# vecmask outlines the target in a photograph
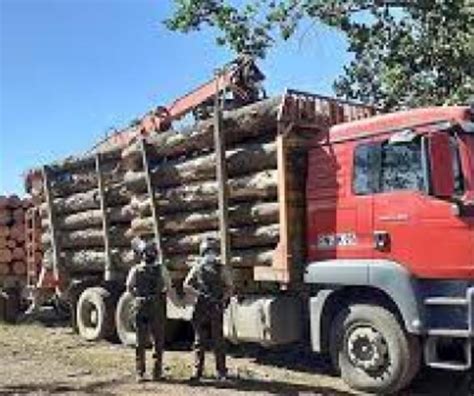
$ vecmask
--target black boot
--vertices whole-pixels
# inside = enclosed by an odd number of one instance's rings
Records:
[[[204,350],[199,349],[195,349],[195,353],[194,372],[192,378],[191,376],[191,381],[194,382],[199,382],[201,379],[203,374],[204,364],[204,359],[205,355],[204,354]]]
[[[144,376],[146,368],[145,363],[145,353],[143,349],[141,348],[136,348],[136,382],[140,383],[144,381]]]
[[[152,380],[155,381],[162,381],[164,378],[162,370],[162,365],[161,361],[156,360],[154,365],[152,375]]]

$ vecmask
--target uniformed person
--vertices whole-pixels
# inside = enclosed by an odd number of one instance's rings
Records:
[[[184,281],[183,288],[187,295],[194,297],[194,308],[192,322],[195,334],[194,351],[195,356],[193,380],[200,380],[203,374],[204,365],[206,334],[209,329],[215,355],[217,378],[221,380],[225,379],[227,375],[223,329],[223,313],[226,303],[232,294],[232,278],[227,267],[223,266],[217,255],[218,247],[217,239],[205,238],[200,245],[200,259],[192,268]]]
[[[143,381],[146,369],[145,358],[145,349],[151,332],[154,347],[154,365],[152,375],[152,380],[161,380],[163,373],[162,363],[165,333],[166,309],[166,292],[174,293],[168,272],[165,266],[157,260],[158,252],[154,242],[146,242],[139,238],[135,238],[132,242],[132,248],[142,261],[130,269],[126,283],[127,290],[135,297],[136,307],[136,314],[135,318],[137,342],[136,347],[136,373],[138,382]]]

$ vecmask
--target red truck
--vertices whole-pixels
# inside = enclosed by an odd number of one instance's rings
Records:
[[[277,197],[279,234],[270,265],[256,265],[250,269],[252,288],[240,287],[237,297],[232,299],[225,315],[225,333],[230,340],[257,342],[268,345],[308,342],[314,352],[328,354],[345,381],[355,389],[377,392],[396,392],[409,384],[416,375],[423,360],[430,367],[453,370],[472,370],[474,320],[474,109],[468,106],[436,107],[403,111],[390,114],[376,114],[371,108],[310,94],[289,90],[282,96],[275,122],[278,129],[273,141],[276,145],[278,186]],[[108,253],[107,278],[89,278],[76,295],[84,294],[72,305],[83,328],[91,327],[93,334],[104,334],[98,327],[111,322],[97,315],[115,317],[118,334],[133,331],[124,312],[128,309],[123,296],[112,304],[102,302],[106,293],[97,289],[107,289],[115,267]],[[168,317],[172,319],[189,318],[189,311],[169,306]],[[51,268],[60,273],[61,245],[55,244],[56,257]],[[176,147],[195,147],[203,141],[190,134],[190,143],[178,143]],[[142,142],[143,164],[147,163],[152,143]],[[49,200],[50,226],[53,226],[54,196]],[[153,194],[152,175],[147,174],[148,197]],[[444,353],[447,343],[455,350],[454,359]],[[109,213],[104,196],[100,200],[103,213]],[[89,313],[94,320],[84,319],[84,312]],[[176,271],[175,279],[182,279],[182,272]],[[103,158],[114,157],[117,162],[117,155],[103,154]],[[95,164],[88,156],[82,162]],[[74,282],[75,286],[82,284],[79,276]],[[74,180],[74,176],[68,173],[67,180]],[[79,305],[87,303],[87,310]]]
[[[416,375],[422,354],[427,365],[436,368],[459,370],[472,370],[472,352],[474,332],[474,210],[473,201],[474,179],[474,109],[467,107],[432,107],[383,115],[331,127],[326,141],[314,140],[308,153],[308,170],[306,182],[306,230],[307,264],[303,281],[310,287],[309,314],[313,350],[329,352],[344,379],[357,388],[376,390],[398,389]],[[443,344],[451,341],[459,350],[459,360],[453,361],[443,355]]]
[[[466,106],[424,108],[377,115],[324,128],[316,121],[307,121],[306,105],[311,96],[291,91],[283,104],[279,126],[284,143],[280,152],[288,152],[279,158],[279,166],[285,169],[285,158],[302,159],[299,169],[288,165],[280,181],[280,215],[281,233],[272,268],[255,268],[255,278],[261,280],[277,280],[288,286],[275,300],[289,298],[279,312],[280,320],[268,321],[269,329],[277,334],[276,326],[291,332],[300,323],[309,325],[309,338],[313,352],[328,354],[345,381],[356,389],[375,392],[396,392],[412,381],[423,362],[434,368],[465,371],[472,370],[474,326],[474,194],[474,108]],[[302,273],[302,283],[297,281]]]

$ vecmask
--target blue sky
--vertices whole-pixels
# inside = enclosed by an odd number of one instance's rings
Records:
[[[161,21],[172,12],[172,0],[0,0],[0,193],[23,193],[22,175],[28,169],[87,150],[111,128],[123,126],[137,116],[158,105],[167,103],[210,78],[214,69],[232,59],[233,54],[215,45],[213,32],[207,30],[187,35],[167,31]],[[325,94],[332,94],[331,84],[349,58],[344,41],[335,31],[308,23],[294,39],[278,46],[260,65],[267,76],[266,87],[269,94],[275,94],[287,87]]]

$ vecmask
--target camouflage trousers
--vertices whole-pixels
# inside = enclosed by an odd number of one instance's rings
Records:
[[[136,371],[138,375],[143,375],[146,370],[146,359],[145,352],[150,340],[150,334],[152,340],[154,349],[153,354],[154,361],[153,378],[159,378],[162,374],[162,365],[164,345],[165,335],[166,307],[166,297],[163,295],[154,298],[146,299],[137,298],[137,305],[135,321],[137,338],[136,351]]]
[[[212,341],[212,344],[215,356],[216,368],[218,375],[226,375],[226,366],[225,345],[223,333],[223,303],[211,303],[207,301],[200,301],[199,299],[194,308],[192,323],[195,335],[194,348],[195,361],[194,362],[194,376],[201,377],[203,373],[205,356],[205,349],[208,341]]]

